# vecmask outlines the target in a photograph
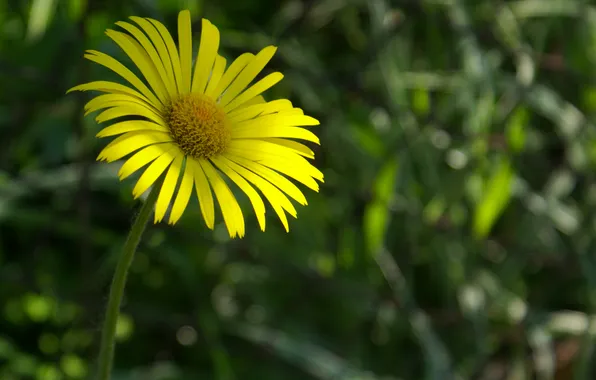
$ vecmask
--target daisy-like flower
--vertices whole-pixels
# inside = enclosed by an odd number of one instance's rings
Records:
[[[173,224],[179,221],[195,189],[206,226],[213,230],[215,219],[215,198],[218,203],[230,236],[243,236],[245,232],[243,212],[227,183],[234,183],[251,201],[261,230],[265,230],[265,207],[261,194],[266,198],[288,232],[287,213],[296,217],[296,210],[289,198],[305,206],[307,202],[302,192],[287,176],[318,192],[318,181],[323,182],[323,174],[306,160],[314,158],[313,151],[295,139],[319,143],[318,138],[310,131],[300,127],[319,125],[318,120],[308,116],[285,99],[267,101],[260,95],[284,77],[277,71],[250,85],[276,52],[276,47],[269,45],[256,54],[243,53],[228,66],[226,59],[218,54],[220,36],[217,27],[203,18],[199,48],[193,70],[191,19],[189,11],[181,11],[178,17],[178,47],[163,24],[153,19],[134,17],[129,18],[135,23],[116,22],[124,31],[107,30],[106,34],[122,49],[142,74],[144,81],[112,56],[91,49],[84,54],[86,58],[115,72],[128,82],[130,86],[108,81],[96,81],[77,86],[70,90],[103,92],[85,105],[86,114],[101,110],[96,119],[97,123],[113,122],[98,133],[97,137],[118,136],[99,153],[98,160],[113,162],[132,154],[119,169],[119,179],[123,180],[138,170],[144,169],[133,190],[134,198],[138,197],[165,175],[156,203],[154,222],[161,222],[171,206],[168,222]]]

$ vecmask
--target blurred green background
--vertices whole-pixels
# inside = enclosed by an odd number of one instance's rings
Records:
[[[323,143],[316,150],[316,163],[327,179],[318,194],[305,189],[310,206],[299,208],[287,234],[270,210],[267,232],[261,234],[251,210],[246,212],[247,232],[243,240],[229,240],[220,219],[213,233],[204,226],[195,200],[176,227],[161,224],[148,228],[131,271],[118,331],[115,380],[215,379],[220,380],[319,379],[323,380],[458,379],[594,379],[596,323],[596,127],[596,3],[579,0],[213,0],[0,0],[0,380],[33,379],[37,380],[86,379],[92,372],[109,281],[137,204],[131,197],[134,180],[117,181],[118,164],[95,163],[95,157],[106,141],[93,138],[101,127],[81,114],[89,94],[64,94],[74,84],[106,78],[107,70],[82,59],[84,49],[98,49],[122,59],[123,55],[103,31],[133,14],[163,21],[175,36],[178,10],[191,9],[196,50],[202,16],[220,27],[222,54],[229,58],[273,44],[280,48],[267,69],[283,71],[286,79],[266,94],[267,99],[286,97],[322,122],[314,130]]]

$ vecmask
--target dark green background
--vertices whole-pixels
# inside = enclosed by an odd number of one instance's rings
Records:
[[[221,52],[229,59],[272,43],[280,47],[267,70],[281,70],[286,78],[265,96],[269,99],[286,97],[322,122],[313,129],[323,142],[316,150],[316,164],[326,175],[319,194],[303,189],[309,201],[286,233],[269,209],[267,232],[261,233],[246,197],[239,193],[247,222],[246,239],[229,241],[220,217],[214,233],[205,228],[195,200],[177,225],[150,225],[131,270],[119,333],[114,379],[324,380],[455,379],[592,379],[596,304],[596,261],[595,257],[596,163],[596,5],[580,0],[392,0],[228,0],[222,1],[124,0],[0,0],[0,379],[82,379],[92,373],[108,285],[130,222],[139,205],[131,198],[132,178],[120,183],[115,175],[120,164],[95,163],[96,154],[109,140],[93,138],[101,127],[81,114],[88,94],[64,94],[68,88],[83,82],[113,78],[107,70],[82,59],[84,49],[97,49],[123,59],[123,54],[103,31],[131,15],[152,17],[164,22],[175,36],[178,10],[189,8],[193,14],[195,50],[199,42],[201,16],[208,18],[221,29]]]

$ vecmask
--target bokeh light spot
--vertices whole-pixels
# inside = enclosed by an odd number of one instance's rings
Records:
[[[176,334],[177,341],[182,345],[185,346],[190,346],[196,343],[197,337],[197,333],[195,329],[193,327],[189,326],[181,326],[183,327],[179,328]]]

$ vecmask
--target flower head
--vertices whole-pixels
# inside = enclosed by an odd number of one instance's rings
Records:
[[[134,198],[139,197],[161,177],[165,176],[156,202],[154,222],[162,221],[171,206],[168,223],[174,224],[179,220],[195,190],[206,226],[214,228],[216,198],[231,238],[244,235],[245,229],[243,213],[227,182],[233,183],[249,197],[261,229],[265,230],[265,207],[261,193],[271,205],[287,231],[288,225],[286,213],[296,217],[296,210],[288,197],[303,205],[307,204],[304,195],[289,177],[316,191],[324,175],[305,159],[314,157],[314,152],[295,139],[319,143],[318,138],[310,131],[300,127],[319,125],[318,120],[308,116],[285,99],[266,102],[261,94],[284,78],[281,73],[275,72],[251,84],[276,52],[273,46],[266,47],[256,54],[246,53],[239,56],[228,67],[226,59],[218,54],[219,30],[204,18],[196,62],[193,69],[191,20],[189,11],[181,11],[178,18],[178,47],[163,24],[153,19],[130,17],[134,23],[116,22],[126,33],[109,29],[106,34],[124,51],[142,75],[143,80],[113,57],[98,51],[86,51],[86,58],[111,70],[127,81],[129,85],[106,81],[96,81],[77,86],[70,90],[104,92],[87,103],[86,114],[101,110],[96,119],[98,123],[113,122],[97,133],[98,137],[118,136],[99,153],[98,160],[112,162],[129,156],[119,171],[121,181],[138,170],[144,169],[133,190]]]

